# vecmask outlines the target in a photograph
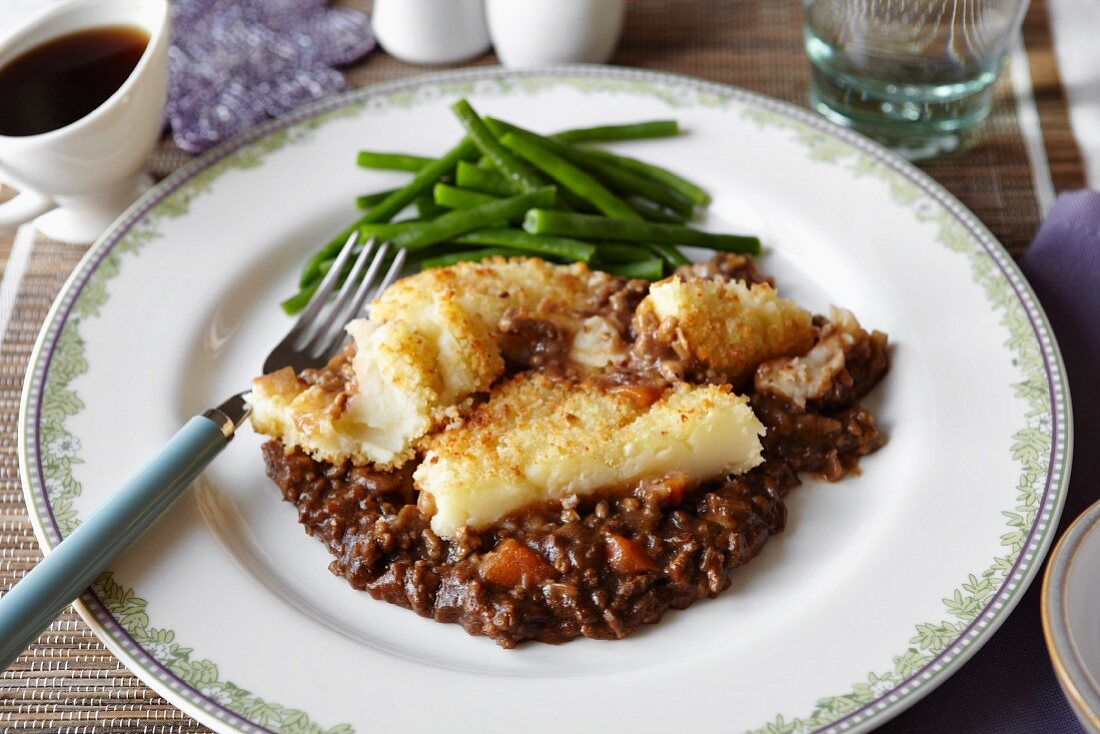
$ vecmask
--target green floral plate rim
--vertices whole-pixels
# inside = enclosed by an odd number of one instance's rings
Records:
[[[967,624],[950,625],[937,645],[920,645],[934,656],[912,648],[894,659],[898,673],[872,674],[849,694],[822,699],[812,715],[787,719],[781,714],[756,732],[832,732],[866,730],[889,719],[933,689],[972,656],[1007,617],[1034,578],[1049,547],[1068,483],[1072,432],[1071,409],[1061,356],[1044,313],[1019,269],[989,231],[948,191],[903,159],[875,143],[794,105],[730,86],[672,74],[593,65],[574,65],[513,71],[497,67],[436,73],[360,89],[307,106],[241,135],[185,165],[138,200],[84,256],[54,302],[33,350],[23,392],[20,413],[20,458],[25,497],[39,542],[48,553],[78,521],[74,513],[59,520],[48,492],[41,435],[46,383],[65,326],[77,301],[93,275],[154,210],[187,184],[192,196],[204,193],[230,157],[263,139],[301,127],[314,128],[334,117],[378,106],[411,104],[419,90],[490,82],[532,89],[558,84],[618,91],[650,94],[673,106],[742,104],[760,123],[789,127],[810,148],[840,144],[844,149],[815,156],[824,161],[855,153],[857,174],[876,166],[892,186],[915,188],[942,207],[952,224],[961,225],[976,254],[995,265],[984,277],[1008,286],[1008,304],[998,303],[987,281],[987,297],[995,307],[1022,309],[1023,318],[1012,339],[1028,341],[1027,349],[1016,344],[1018,357],[1029,349],[1037,349],[1045,391],[1032,405],[1031,422],[1040,428],[1035,442],[1013,447],[1014,454],[1025,452],[1034,467],[1046,470],[1027,510],[1008,523],[1019,531],[1009,556],[993,559],[1001,582],[994,588],[990,570],[962,585],[972,597],[955,590],[955,604],[977,607],[955,616]],[[246,716],[251,710],[230,706],[155,658],[132,634],[102,597],[112,589],[144,609],[144,602],[106,575],[76,603],[77,609],[104,643],[162,695],[207,721],[249,732],[352,732],[347,724],[325,730],[303,713],[267,703],[225,682],[220,692],[230,685],[263,711],[289,711],[293,716]],[[295,139],[267,147],[270,152]]]

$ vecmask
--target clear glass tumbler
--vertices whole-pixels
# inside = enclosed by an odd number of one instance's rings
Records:
[[[914,160],[953,151],[966,143],[990,109],[994,86],[1007,52],[1018,35],[1028,0],[803,0],[806,12],[805,47],[812,66],[811,101],[816,110],[833,121],[857,129]]]

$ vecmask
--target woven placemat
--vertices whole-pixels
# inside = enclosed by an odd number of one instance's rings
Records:
[[[809,70],[801,46],[801,12],[799,2],[708,0],[630,0],[625,33],[614,63],[685,74],[744,87],[805,106]],[[120,665],[70,608],[0,679],[0,731],[200,733],[207,730],[166,702]],[[41,558],[22,500],[16,455],[18,403],[24,371],[36,336],[52,300],[86,248],[40,240],[30,254],[0,350],[0,591],[10,587]],[[998,84],[995,108],[978,145],[955,156],[922,165],[924,169],[959,197],[1016,256],[1020,254],[1035,231],[1041,214],[1012,88],[1007,76]],[[1024,25],[1024,34],[1045,152],[1055,190],[1083,186],[1083,167],[1069,127],[1067,111],[1054,60],[1045,0],[1034,0]],[[421,73],[425,69],[405,65],[379,52],[347,71],[353,85],[361,86]],[[148,166],[153,174],[161,178],[189,159],[166,140],[159,145]],[[7,269],[12,239],[0,235],[0,271]],[[490,55],[470,65],[496,63]],[[370,5],[352,0],[343,5]]]

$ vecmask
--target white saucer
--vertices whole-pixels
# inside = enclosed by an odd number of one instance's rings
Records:
[[[1042,599],[1042,617],[1044,633],[1057,677],[1075,713],[1089,732],[1100,732],[1100,502],[1097,502],[1076,519],[1058,543],[1050,558],[1044,581]]]

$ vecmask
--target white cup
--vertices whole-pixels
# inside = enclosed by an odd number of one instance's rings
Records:
[[[153,182],[141,172],[162,130],[167,91],[168,59],[168,8],[166,0],[66,0],[48,5],[42,11],[26,19],[0,42],[0,67],[29,50],[61,35],[106,26],[133,26],[146,32],[150,39],[144,53],[126,81],[103,104],[79,120],[55,130],[28,136],[0,136],[0,179],[22,191],[15,199],[0,205],[0,230],[11,228],[36,217],[35,226],[47,236],[66,242],[92,242]]]
[[[372,29],[378,41],[387,52],[402,61],[415,64],[436,64],[451,63],[478,56],[488,51],[490,44],[482,0],[375,0],[372,10]]]
[[[573,62],[603,63],[611,59],[620,36],[625,8],[625,0],[486,0],[486,10],[491,39],[498,58],[505,66],[516,67]]]

